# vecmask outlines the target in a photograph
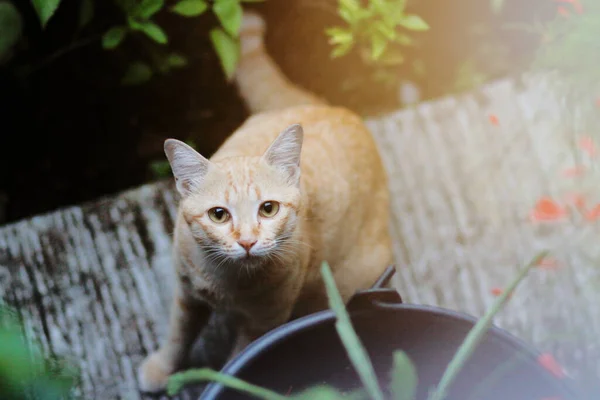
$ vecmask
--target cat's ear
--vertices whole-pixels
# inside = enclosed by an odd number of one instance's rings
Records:
[[[299,124],[294,124],[285,129],[273,142],[263,155],[263,159],[269,164],[287,173],[290,181],[294,184],[298,184],[300,176],[300,162],[303,139],[303,127]]]
[[[211,165],[210,161],[205,158],[188,145],[176,139],[167,139],[164,144],[164,150],[169,162],[176,181],[176,186],[180,194],[185,197],[197,190],[200,186]]]

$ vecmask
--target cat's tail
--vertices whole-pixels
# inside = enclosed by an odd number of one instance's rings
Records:
[[[290,82],[267,52],[264,42],[264,37],[266,26],[264,19],[254,12],[245,11],[240,32],[240,41],[241,51],[240,60],[235,75],[235,81],[241,96],[245,101],[252,114],[266,111],[280,109],[293,106],[309,104],[326,104],[326,102],[315,95],[297,86]]]

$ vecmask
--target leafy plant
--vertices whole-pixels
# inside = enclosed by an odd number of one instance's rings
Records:
[[[240,379],[205,368],[201,369],[194,369],[171,376],[168,385],[168,395],[175,395],[187,384],[200,381],[212,381],[220,383],[225,386],[265,400],[282,400],[288,398],[299,400],[310,400],[314,399],[333,400],[351,399],[360,400],[383,400],[384,396],[369,358],[354,329],[336,285],[328,264],[324,262],[320,270],[326,286],[330,306],[336,315],[336,330],[365,389],[357,389],[348,393],[344,393],[329,385],[320,385],[312,387],[292,396],[287,397],[272,391],[246,382]],[[449,388],[458,374],[475,350],[492,324],[493,317],[501,310],[517,287],[531,269],[547,256],[548,252],[544,251],[534,257],[520,272],[494,304],[470,331],[446,369],[437,387],[430,389],[428,400],[445,400]],[[393,353],[393,368],[390,387],[391,398],[398,400],[415,400],[418,379],[415,367],[409,357],[401,349]]]
[[[406,61],[401,47],[414,45],[415,41],[409,32],[421,32],[429,30],[429,25],[419,16],[412,14],[406,13],[407,0],[369,0],[367,4],[363,6],[360,0],[339,0],[338,7],[338,14],[346,22],[346,26],[336,26],[325,29],[326,34],[329,38],[329,42],[333,47],[330,57],[335,58],[344,56],[356,47],[363,61],[369,64],[374,64],[380,66],[398,66]]]
[[[0,64],[7,59],[8,59],[12,51],[13,46],[18,42],[22,34],[22,19],[17,9],[11,3],[0,1],[0,29],[2,33],[0,36]]]
[[[161,12],[169,12],[185,18],[196,18],[212,10],[221,25],[210,30],[209,37],[227,79],[231,81],[239,56],[239,30],[241,25],[243,10],[242,3],[257,2],[264,0],[179,0],[169,8],[163,0],[113,0],[123,14],[124,22],[109,29],[101,35],[101,44],[104,49],[110,51],[118,48],[129,36],[143,36],[153,43],[154,47],[146,47],[151,62],[136,60],[129,65],[121,81],[125,85],[137,85],[148,81],[157,73],[166,73],[174,69],[186,66],[188,62],[183,55],[174,53],[164,54],[164,50],[169,46],[169,34],[153,19]],[[41,25],[45,28],[59,8],[63,0],[31,0]],[[77,24],[80,29],[89,24],[94,16],[94,0],[80,0],[79,13]],[[0,59],[5,46],[19,32],[12,21],[5,22],[4,15],[9,15],[0,2],[0,28],[8,27],[11,35],[0,39]]]
[[[5,399],[58,400],[72,398],[72,390],[77,381],[77,376],[74,370],[62,361],[55,358],[44,358],[37,344],[28,343],[22,332],[22,328],[15,312],[6,306],[0,304],[0,383],[0,398]]]

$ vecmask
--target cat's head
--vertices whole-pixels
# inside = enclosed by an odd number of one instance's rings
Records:
[[[184,143],[170,138],[165,143],[165,151],[175,178],[177,189],[183,198],[181,204],[183,215],[196,241],[215,262],[222,260],[250,260],[280,259],[289,253],[293,233],[297,224],[301,198],[300,191],[300,157],[303,138],[303,128],[297,124],[289,127],[280,134],[260,157],[236,157],[214,162],[208,160]]]

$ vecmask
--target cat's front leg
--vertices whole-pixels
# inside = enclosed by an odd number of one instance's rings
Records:
[[[140,388],[143,392],[157,392],[165,389],[169,376],[184,367],[193,344],[203,326],[207,323],[211,310],[207,304],[191,297],[178,288],[171,306],[168,338],[159,349],[147,357],[140,366],[138,373]]]
[[[233,359],[251,343],[273,329],[289,321],[293,310],[294,304],[292,299],[290,297],[286,298],[281,298],[272,302],[273,306],[262,309],[257,309],[255,312],[244,318],[238,323],[237,336],[234,347],[230,355],[229,360]]]

